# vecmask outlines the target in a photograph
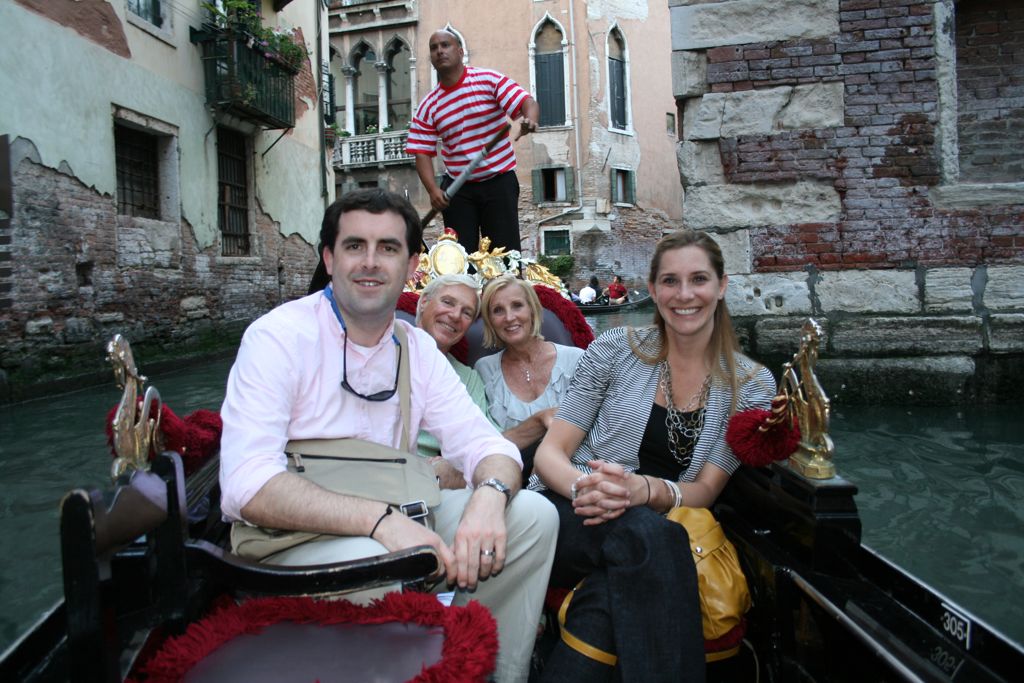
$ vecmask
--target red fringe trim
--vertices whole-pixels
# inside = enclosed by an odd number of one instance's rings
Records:
[[[306,624],[316,623],[326,625],[345,623],[368,624],[401,622],[443,627],[445,635],[441,661],[424,669],[410,681],[417,683],[446,683],[485,680],[494,670],[498,648],[497,625],[489,611],[475,600],[462,607],[444,607],[432,594],[392,592],[366,606],[344,601],[325,601],[302,597],[255,598],[238,605],[232,603],[218,609],[205,618],[190,625],[183,635],[169,639],[154,656],[140,667],[134,680],[155,683],[178,681],[194,666],[222,645],[241,635],[259,633],[264,627],[284,621]]]
[[[739,461],[750,466],[759,467],[766,466],[772,462],[788,458],[799,446],[801,436],[798,426],[790,426],[786,420],[772,426],[763,432],[759,429],[772,415],[771,411],[762,409],[750,409],[734,414],[730,420],[726,434],[726,441]]]
[[[221,432],[223,425],[219,413],[205,409],[196,410],[183,419],[177,416],[165,403],[161,408],[160,428],[163,435],[165,449],[178,452],[181,456],[186,476],[195,471],[219,449]],[[113,431],[112,422],[118,406],[114,406],[108,413],[105,428],[108,445],[113,455]],[[156,456],[151,450],[150,459]]]

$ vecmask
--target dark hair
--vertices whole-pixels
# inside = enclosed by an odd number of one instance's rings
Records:
[[[740,349],[724,297],[717,304],[713,320],[713,329],[708,348],[709,357],[713,359],[712,372],[723,378],[732,388],[733,402],[730,413],[735,411],[738,385],[746,378],[737,378],[735,355]],[[648,282],[649,289],[653,288],[658,276],[663,255],[667,252],[691,246],[696,246],[705,252],[716,275],[720,280],[725,277],[724,260],[720,247],[707,233],[688,229],[682,229],[664,236],[657,244],[651,261]],[[634,345],[634,351],[640,357],[649,362],[660,362],[667,356],[666,331],[666,324],[656,307],[653,320],[662,340],[659,356],[653,357],[643,354]],[[726,367],[723,372],[718,359],[724,358]]]
[[[419,215],[409,201],[400,195],[380,188],[358,189],[342,196],[329,206],[324,214],[319,237],[320,242],[318,252],[322,256],[324,247],[333,250],[339,229],[340,221],[344,213],[360,210],[375,214],[393,212],[403,219],[406,225],[406,246],[410,255],[419,252],[422,244],[422,230]]]
[[[599,286],[599,281],[596,275],[592,275],[589,281],[589,285],[596,290]]]

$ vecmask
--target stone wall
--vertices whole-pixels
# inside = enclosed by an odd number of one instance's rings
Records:
[[[775,365],[792,355],[803,319],[814,315],[826,329],[820,369],[838,400],[935,403],[981,400],[1020,400],[1014,388],[1024,377],[1024,183],[1019,151],[1024,108],[1021,103],[1019,40],[1024,11],[1011,1],[953,3],[946,0],[732,0],[727,2],[670,0],[673,29],[673,90],[684,119],[677,156],[684,189],[684,225],[711,232],[723,246],[731,275],[728,302],[751,353]]]

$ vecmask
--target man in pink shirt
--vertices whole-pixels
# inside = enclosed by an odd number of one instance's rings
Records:
[[[415,208],[399,195],[376,189],[351,192],[327,208],[320,233],[322,257],[332,283],[324,290],[285,304],[258,319],[247,329],[229,378],[222,414],[224,425],[221,452],[222,511],[235,523],[320,533],[322,537],[264,559],[273,564],[304,565],[364,557],[427,544],[438,550],[449,585],[457,586],[456,605],[473,598],[488,606],[498,622],[500,647],[496,676],[498,681],[525,681],[555,545],[558,521],[554,508],[541,495],[520,490],[521,466],[518,450],[488,423],[429,334],[393,317],[397,298],[419,262],[411,246],[420,244],[421,232]],[[405,327],[411,368],[410,444],[422,428],[439,439],[444,457],[466,475],[470,488],[442,491],[442,503],[430,511],[434,530],[390,509],[385,503],[331,492],[286,470],[284,447],[289,440],[356,437],[399,448],[402,425],[397,390],[396,324]]]
[[[491,149],[463,187],[449,201],[443,192],[506,123],[507,117],[517,120],[517,138],[536,130],[540,114],[539,105],[523,88],[500,72],[463,65],[464,52],[457,36],[446,30],[438,30],[429,39],[430,58],[438,76],[438,84],[420,103],[411,122],[407,139],[407,152],[416,156],[417,173],[430,198],[432,208],[442,212],[445,226],[457,230],[460,242],[468,253],[477,252],[481,233],[492,240],[492,248],[521,249],[518,214],[519,183],[515,173],[516,159],[511,140],[506,135]],[[446,174],[440,186],[435,182],[433,162],[439,140]]]

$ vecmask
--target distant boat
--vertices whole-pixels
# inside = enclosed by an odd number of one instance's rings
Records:
[[[584,315],[597,314],[601,314],[638,309],[645,307],[652,302],[649,292],[634,291],[631,295],[631,299],[623,303],[619,304],[597,303],[606,298],[601,296],[594,304],[584,304],[576,302],[577,307]]]

